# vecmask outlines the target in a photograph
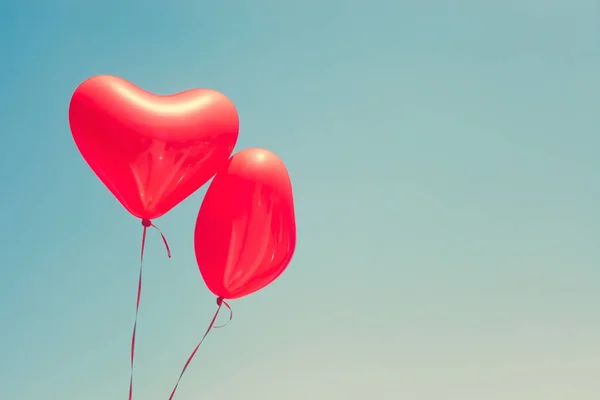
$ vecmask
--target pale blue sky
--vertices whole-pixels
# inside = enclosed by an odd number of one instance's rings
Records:
[[[232,324],[210,336],[183,380],[176,399],[304,400],[308,399],[459,400],[595,400],[600,392],[600,157],[600,7],[597,0],[445,1],[199,1],[0,1],[0,107],[2,207],[0,301],[0,398],[19,400],[99,400],[127,398],[128,359],[141,225],[120,207],[79,156],[68,129],[67,113],[70,94],[83,79],[102,73],[115,74],[162,95],[200,86],[222,91],[237,104],[242,122],[238,148],[260,146],[276,152],[288,165],[295,189],[299,235],[297,253],[288,271],[267,290],[232,303],[235,314]],[[166,400],[182,365],[216,308],[196,269],[192,243],[193,227],[202,191],[156,222],[170,241],[174,257],[167,262],[159,235],[150,233],[140,319],[135,400]]]

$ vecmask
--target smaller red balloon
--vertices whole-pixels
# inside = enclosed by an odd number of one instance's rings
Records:
[[[277,278],[288,266],[294,253],[296,242],[296,227],[291,180],[285,165],[277,156],[268,150],[254,148],[244,150],[231,157],[226,167],[217,174],[208,189],[198,214],[195,230],[195,252],[200,272],[209,290],[219,297],[226,299],[234,299],[249,295],[265,287]]]

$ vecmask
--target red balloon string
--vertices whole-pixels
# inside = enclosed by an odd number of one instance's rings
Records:
[[[170,396],[169,395],[169,400],[173,399],[179,384],[190,363],[192,361],[203,342],[211,331],[212,329],[216,329],[224,327],[231,321],[233,317],[233,313],[231,308],[228,303],[221,298],[217,298],[217,303],[218,307],[204,335],[200,341],[194,349],[188,358],[173,389]],[[216,320],[223,305],[230,311],[229,319],[224,325],[215,326]]]
[[[142,288],[143,264],[143,260],[145,248],[147,229],[148,227],[152,227],[158,231],[164,243],[167,253],[168,258],[171,258],[171,252],[167,240],[160,230],[149,220],[143,218],[142,223],[143,227],[140,257],[140,265],[138,279],[137,295],[134,321],[131,345],[131,356],[130,379],[130,383],[128,400],[132,400],[133,396],[133,376],[135,353],[136,332]]]

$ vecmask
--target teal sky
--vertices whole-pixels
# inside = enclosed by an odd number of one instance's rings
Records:
[[[152,92],[166,94],[204,86],[224,92],[238,106],[242,127],[237,148],[264,147],[276,152],[288,165],[296,196],[299,247],[288,271],[268,289],[233,303],[234,321],[208,338],[183,380],[176,399],[304,400],[308,399],[459,400],[595,400],[600,392],[600,157],[600,6],[597,0],[443,1],[213,1],[0,1],[0,168],[2,224],[0,243],[0,398],[19,400],[90,400],[127,399],[128,360],[141,227],[102,186],[78,153],[68,130],[68,99],[82,79],[105,73],[120,76]],[[166,400],[183,363],[209,322],[216,305],[197,271],[192,243],[194,222],[202,199],[202,190],[155,223],[166,233],[174,258],[167,261],[159,235],[150,232],[139,326],[135,400]]]

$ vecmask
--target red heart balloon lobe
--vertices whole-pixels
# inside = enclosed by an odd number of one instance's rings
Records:
[[[72,97],[69,109],[69,123],[74,140],[83,157],[99,178],[128,211],[138,218],[155,219],[166,213],[203,185],[226,163],[234,148],[238,137],[239,127],[238,115],[234,105],[225,95],[210,89],[195,89],[168,96],[154,95],[118,77],[103,75],[88,79],[77,88]]]

